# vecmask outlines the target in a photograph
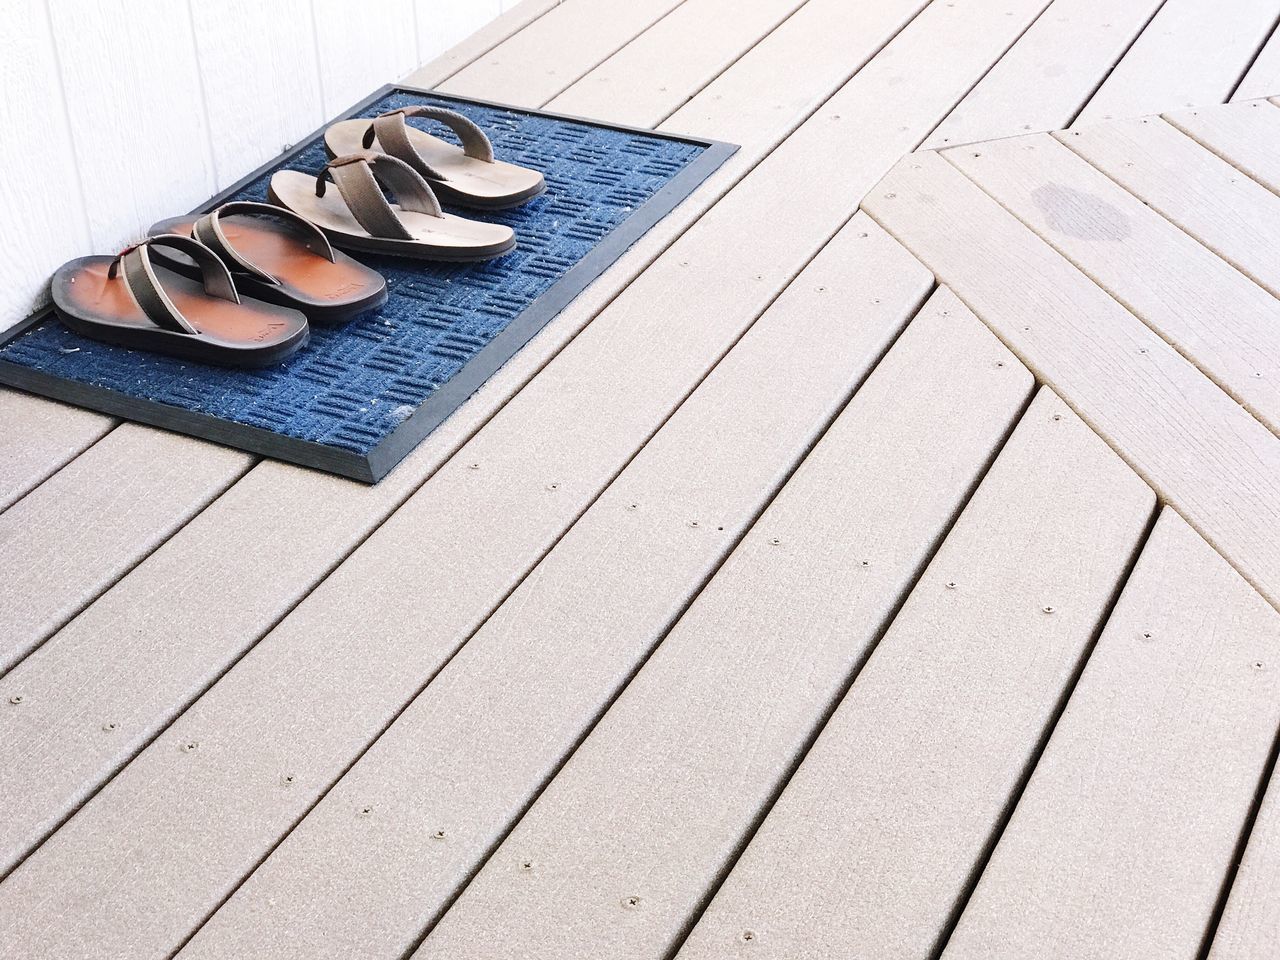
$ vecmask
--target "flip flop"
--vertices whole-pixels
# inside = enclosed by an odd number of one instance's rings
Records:
[[[239,291],[257,299],[299,309],[314,323],[336,324],[384,304],[387,298],[387,285],[382,275],[342,253],[334,251],[327,238],[315,225],[283,207],[248,201],[234,201],[202,216],[190,215],[163,220],[151,227],[149,235],[178,234],[193,236],[219,256],[231,272]],[[201,276],[195,261],[179,251],[153,251],[154,261],[195,280]]]
[[[507,226],[474,221],[444,213],[430,185],[407,164],[386,154],[366,152],[335,158],[314,175],[292,170],[279,171],[270,178],[269,199],[316,224],[335,245],[351,249],[435,260],[470,261],[490,259],[512,250],[516,244],[515,233]],[[338,189],[327,193],[328,177]],[[389,190],[396,202],[389,202],[382,189]]]
[[[384,153],[403,161],[431,183],[443,202],[489,210],[510,208],[522,204],[545,191],[545,182],[541,172],[495,159],[492,144],[482,129],[462,114],[440,107],[423,105],[390,111],[372,119],[352,119],[334,124],[325,131],[325,143],[332,156],[343,156],[376,147]],[[406,117],[423,117],[439,122],[452,130],[462,143],[462,148],[407,124]]]
[[[94,256],[75,259],[61,266],[52,278],[52,295],[56,316],[77,334],[134,349],[146,350],[218,365],[258,367],[276,363],[303,347],[309,338],[308,321],[299,311],[239,296],[229,270],[213,251],[191,238],[176,234],[151,237],[113,257]],[[200,268],[202,280],[193,280],[153,263],[151,246],[168,246],[187,254]]]

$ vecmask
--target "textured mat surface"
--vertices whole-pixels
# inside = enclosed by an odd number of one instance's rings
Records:
[[[707,148],[699,144],[424,95],[393,92],[357,114],[370,116],[404,105],[437,102],[468,115],[488,133],[499,157],[543,171],[548,187],[545,194],[521,208],[489,214],[456,209],[465,216],[508,224],[518,233],[518,249],[503,257],[482,264],[450,265],[363,254],[355,255],[387,277],[390,297],[384,307],[337,329],[314,326],[310,345],[281,365],[262,371],[229,370],[129,350],[81,338],[49,316],[0,349],[0,360],[52,375],[360,455],[370,452],[583,257]],[[314,171],[326,161],[322,140],[277,167]],[[271,170],[238,192],[236,199],[264,199]]]

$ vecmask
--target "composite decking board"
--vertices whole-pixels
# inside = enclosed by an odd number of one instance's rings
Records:
[[[682,0],[564,0],[436,87],[441,91],[530,107],[555,97],[681,4]]]
[[[865,7],[871,26],[859,39],[870,52],[897,34],[887,47],[674,244],[284,620],[0,885],[0,913],[16,917],[6,934],[36,954],[73,955],[88,943],[145,957],[170,951],[199,924],[492,611],[768,304],[850,216],[874,179],[940,119],[1044,5],[1043,0],[1026,0],[996,11],[960,3],[931,7],[898,34],[909,8]],[[837,154],[844,159],[837,174],[821,182],[794,176]],[[80,881],[69,891],[60,880],[73,861]],[[293,768],[296,780],[281,790],[279,764]],[[923,79],[913,86],[900,83],[901,71],[915,69]],[[194,824],[182,812],[194,805],[207,814]],[[787,219],[774,213],[783,199],[793,207]],[[70,920],[67,897],[78,905]]]
[[[93,412],[68,407],[43,398],[9,389],[0,389],[0,422],[5,425],[0,434],[0,512],[7,508],[90,446],[115,425],[112,419]]]
[[[406,85],[432,89],[495,48],[508,38],[522,30],[550,10],[560,4],[564,0],[522,0],[431,61],[415,69],[402,80]]]
[[[1173,510],[1163,511],[943,954],[945,960],[1023,958],[1159,960],[1198,956],[1280,723],[1280,617]]]
[[[1168,0],[1076,118],[1074,128],[1111,119],[1129,118],[1226,102],[1271,32],[1280,13],[1273,0]]]
[[[676,110],[803,4],[804,0],[757,0],[744,4],[739,0],[687,0],[595,69],[585,79],[559,97],[559,111],[589,117],[607,115],[613,122],[631,125],[651,125],[661,122]],[[661,63],[663,70],[653,70],[653,64]]]
[[[450,960],[492,956],[513,948],[526,960],[577,957],[666,958],[788,773],[934,550],[1023,408],[1034,384],[1029,374],[948,291],[935,294],[693,604],[422,944],[416,956]]]
[[[691,387],[846,217],[877,173],[947,110],[1021,26],[1017,18],[991,13],[991,23],[951,8],[935,8],[899,36],[911,56],[872,65],[788,140],[650,268],[481,432],[264,640],[4,882],[0,896],[45,907],[23,910],[12,937],[51,954],[77,950],[87,935],[142,955],[174,947],[249,869],[522,577]],[[51,922],[46,891],[71,860],[86,879],[75,891],[83,922]],[[900,69],[937,63],[939,51],[958,35],[975,39],[913,91],[896,82]],[[847,157],[841,178],[797,188],[793,171],[835,151]],[[274,772],[264,784],[245,776],[249,763],[295,767],[298,781],[282,792]],[[780,226],[772,211],[781,194],[796,200],[795,215]],[[208,814],[194,830],[179,811],[191,804],[207,805]],[[203,733],[198,759],[179,749],[197,727]],[[271,803],[251,804],[252,816],[233,794],[259,795],[264,787]],[[162,887],[169,909],[158,915],[149,908]],[[868,17],[882,17],[889,34],[894,13],[878,5]],[[422,590],[442,569],[452,574],[438,589]],[[128,809],[119,831],[99,827]],[[116,884],[120,868],[146,881]],[[135,850],[131,836],[148,836],[146,849]],[[133,851],[127,868],[118,857],[123,846]],[[474,543],[501,545],[476,552]]]
[[[1280,524],[1280,441],[1181,355],[936,153],[921,153],[903,159],[864,201],[864,208],[947,284],[1049,385],[1274,604],[1280,604],[1280,547],[1272,534]]]
[[[813,114],[833,92],[855,75],[877,49],[869,47],[849,48],[843,38],[864,36],[868,32],[869,12],[864,4],[851,4],[844,0],[809,0],[775,30],[761,39],[744,57],[720,75],[660,126],[667,132],[693,134],[733,142],[730,124],[775,124],[779,118],[803,118]],[[879,31],[882,45],[929,4],[929,0],[917,0],[908,4],[896,3],[890,10],[897,26]],[[837,80],[829,89],[789,82],[796,71],[814,71]],[[723,108],[724,101],[737,105],[730,115]],[[806,38],[798,48],[797,38]]]
[[[1026,32],[923,144],[923,148],[932,149],[1035,132],[1066,128],[1165,0],[1055,0]]]
[[[108,431],[0,515],[0,676],[53,634],[247,472],[255,461],[251,455],[147,426],[125,422]],[[43,409],[20,409],[22,433],[30,437],[60,436],[81,422],[79,409],[54,405]]]
[[[1249,831],[1242,860],[1232,882],[1224,910],[1215,932],[1207,960],[1271,960],[1280,953],[1280,899],[1276,894],[1276,878],[1280,873],[1280,774],[1273,771],[1256,818]]]
[[[863,15],[857,31],[844,0],[811,0],[803,17],[794,17],[752,50],[686,107],[744,146],[713,177],[652,230],[546,328],[374,490],[268,460],[209,508],[208,521],[182,532],[43,647],[32,662],[0,682],[0,696],[25,695],[29,709],[0,718],[14,737],[0,735],[0,756],[10,765],[13,815],[0,821],[0,876],[12,866],[296,604],[651,261],[803,118],[771,107],[763,111],[753,89],[758,77],[771,77],[799,49],[807,54],[772,91],[789,103],[817,103],[839,87],[857,65],[846,37],[864,34],[866,57],[913,15],[915,6],[883,7]],[[109,738],[87,736],[84,717],[94,703],[111,703],[115,726]],[[308,541],[282,567],[273,542]],[[147,596],[184,598],[182,603],[139,604]],[[158,663],[168,666],[164,682],[151,682]],[[194,582],[187,571],[203,572]]]
[[[1151,490],[1047,388],[1042,388],[912,593],[678,954],[680,960],[758,957],[762,960],[825,960],[834,956],[932,958],[1036,756],[1141,542],[1156,504]]]
[[[183,950],[182,957],[398,958],[411,949],[546,782],[693,597],[912,315],[933,284],[930,273],[863,215],[844,229],[797,278],[485,625]],[[377,816],[352,817],[367,805]]]
[[[1280,193],[1280,109],[1268,100],[1253,100],[1197,110],[1166,114],[1165,119],[1206,148],[1274,193]]]
[[[1273,96],[1280,92],[1280,28],[1273,31],[1247,72],[1231,96],[1231,102],[1250,100]]]
[[[1121,185],[1275,295],[1280,293],[1280,262],[1271,253],[1280,247],[1280,198],[1158,116],[1102,124],[1055,134],[1061,141]]]
[[[1050,136],[1041,134],[946,150],[941,154],[1154,330],[1270,428],[1280,434],[1280,301]],[[1267,106],[1280,122],[1280,111]]]
[[[156,547],[248,469],[250,457],[217,447],[210,456],[191,456],[198,444],[185,437],[139,427],[111,449],[96,443],[0,516],[0,674],[6,671],[61,626],[123,572]],[[150,469],[126,484],[115,484],[101,466],[109,452],[132,461],[148,463]],[[101,476],[101,482],[86,486],[84,476]],[[119,558],[116,567],[99,562],[107,556]]]

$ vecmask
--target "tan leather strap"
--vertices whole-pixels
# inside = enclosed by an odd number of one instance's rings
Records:
[[[162,288],[149,255],[149,247],[155,245],[171,247],[189,255],[200,267],[206,295],[240,303],[232,277],[226,266],[214,252],[195,239],[175,234],[159,234],[121,252],[108,270],[108,277],[113,280],[122,266],[125,283],[146,317],[158,327],[178,333],[195,334],[200,333],[180,312]]]
[[[331,177],[356,221],[373,237],[410,240],[416,238],[403,224],[383,194],[383,186],[392,194],[402,210],[444,217],[438,200],[426,181],[406,163],[386,154],[363,152],[333,159],[318,173],[316,191],[318,197],[324,196],[326,188],[326,174]]]
[[[445,175],[428,164],[415,148],[410,140],[406,117],[413,116],[435,120],[449,127],[460,138],[465,156],[484,162],[495,162],[491,141],[476,124],[460,113],[437,106],[422,105],[394,110],[376,117],[364,137],[363,144],[366,149],[371,148],[375,137],[386,153],[409,164],[417,172],[427,179],[448,180]]]
[[[221,206],[197,220],[193,227],[193,236],[216,254],[226,263],[270,284],[278,284],[279,280],[255,265],[234,249],[225,234],[221,221],[222,216],[241,214],[275,217],[301,227],[309,235],[317,253],[332,262],[336,259],[333,249],[322,231],[311,222],[291,211],[274,205],[249,201],[234,201]]]

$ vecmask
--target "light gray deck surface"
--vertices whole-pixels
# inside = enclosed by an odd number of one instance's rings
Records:
[[[599,279],[381,484],[371,488],[7,391],[0,402],[0,958],[771,958],[1272,958],[1280,955],[1280,775],[1272,777],[1280,718],[1280,133],[1280,3],[1275,0],[527,0],[412,79],[451,92],[739,142],[741,151]]]

